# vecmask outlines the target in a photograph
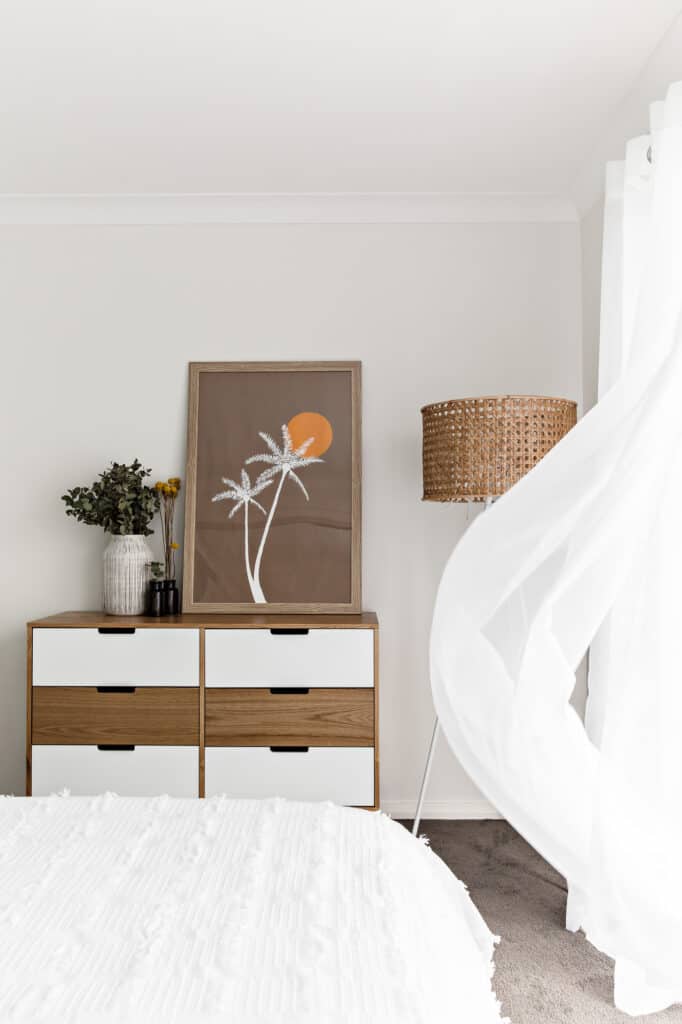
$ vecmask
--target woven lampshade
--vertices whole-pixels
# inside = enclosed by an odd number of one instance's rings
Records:
[[[530,470],[577,422],[576,402],[558,398],[508,395],[454,400],[431,404],[423,407],[423,466],[424,500],[451,502],[481,501],[501,495]]]

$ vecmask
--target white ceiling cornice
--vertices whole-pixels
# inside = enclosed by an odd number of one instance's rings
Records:
[[[151,225],[267,223],[315,224],[320,223],[391,223],[400,224],[559,222],[576,222],[578,213],[572,202],[554,196],[526,194],[392,193],[331,193],[285,194],[206,194],[0,195],[0,225]]]

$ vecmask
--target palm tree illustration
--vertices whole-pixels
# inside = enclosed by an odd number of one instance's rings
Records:
[[[321,414],[313,412],[300,412],[281,428],[282,442],[280,447],[267,432],[259,432],[259,436],[265,443],[267,451],[253,455],[246,459],[245,464],[260,463],[266,465],[253,484],[245,467],[241,471],[241,484],[230,478],[222,478],[227,489],[212,497],[213,502],[228,500],[235,502],[227,518],[232,518],[240,508],[244,507],[244,555],[247,579],[254,603],[267,603],[260,581],[260,570],[266,543],[283,488],[286,480],[291,479],[303,493],[306,501],[310,501],[308,492],[297,472],[310,465],[324,462],[319,456],[332,444],[333,432],[330,422]],[[252,570],[249,547],[249,507],[252,503],[266,518]],[[279,479],[269,512],[255,498],[274,482]]]
[[[315,440],[313,435],[297,447],[294,447],[288,425],[283,424],[281,428],[282,444],[281,449],[269,434],[259,431],[259,435],[268,448],[267,452],[254,455],[246,459],[246,464],[263,463],[268,467],[257,477],[256,486],[261,482],[266,486],[279,476],[277,487],[264,527],[253,568],[253,578],[255,589],[262,596],[254,600],[265,601],[260,583],[260,568],[267,539],[274,516],[285,481],[290,478],[297,485],[309,501],[308,492],[296,472],[315,463],[325,461],[318,457],[305,455]]]
[[[212,501],[231,500],[235,502],[227,518],[232,518],[240,507],[244,506],[244,553],[247,578],[254,602],[266,602],[259,582],[255,580],[251,570],[249,552],[249,505],[254,504],[264,516],[267,510],[256,500],[256,496],[274,482],[262,473],[252,486],[247,470],[241,469],[241,484],[229,478],[222,478],[222,482],[227,485],[228,489],[213,496]]]

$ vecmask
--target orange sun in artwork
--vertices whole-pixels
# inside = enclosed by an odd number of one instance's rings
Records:
[[[305,451],[305,456],[320,457],[330,446],[333,439],[333,432],[331,424],[323,415],[313,412],[301,412],[293,417],[287,425],[294,449],[298,448],[307,440],[312,437],[313,441]]]

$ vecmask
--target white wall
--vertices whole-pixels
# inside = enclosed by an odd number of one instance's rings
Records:
[[[532,392],[581,397],[579,230],[575,222],[435,225],[236,225],[128,227],[0,227],[0,329],[4,353],[0,403],[3,431],[3,511],[4,585],[0,591],[0,791],[23,792],[24,710],[24,622],[54,611],[99,606],[102,534],[66,518],[59,497],[69,485],[91,481],[109,460],[142,459],[157,476],[184,475],[187,363],[191,360],[358,358],[364,363],[364,606],[378,612],[381,624],[381,749],[383,802],[389,810],[407,814],[413,808],[432,720],[427,664],[427,640],[432,605],[441,567],[465,523],[465,508],[420,502],[420,405],[430,401],[475,393]],[[426,813],[478,813],[486,808],[450,753],[439,751]]]

